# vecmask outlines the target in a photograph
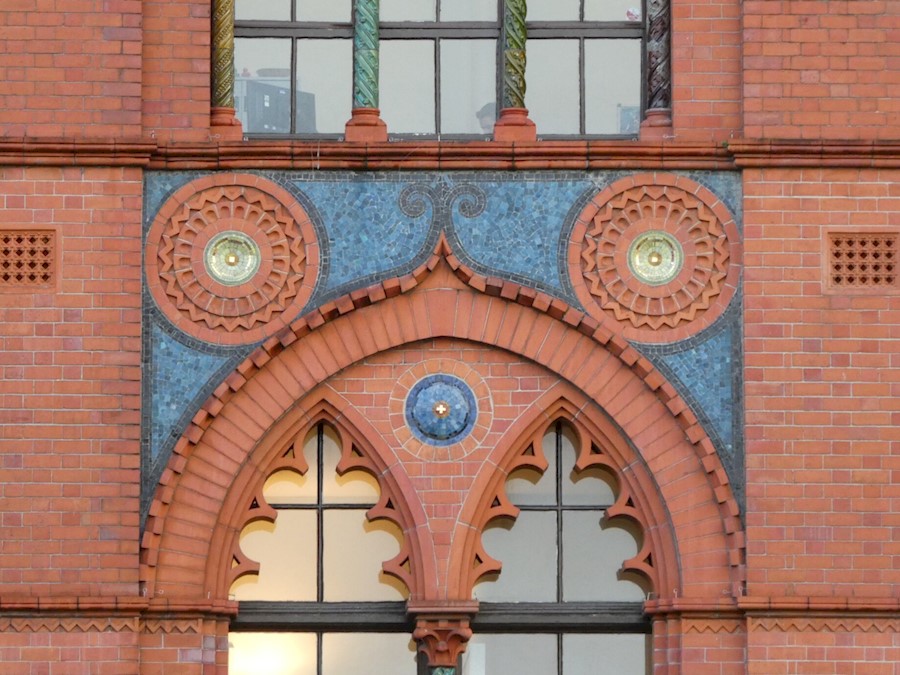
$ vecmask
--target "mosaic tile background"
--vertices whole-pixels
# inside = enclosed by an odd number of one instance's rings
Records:
[[[293,193],[310,216],[320,242],[321,264],[317,289],[302,313],[354,289],[411,271],[429,256],[443,230],[460,259],[480,273],[538,288],[579,308],[566,271],[567,244],[576,216],[595,193],[631,172],[621,171],[573,172],[272,172],[257,172]],[[226,349],[181,336],[156,309],[148,293],[144,294],[144,333],[143,502],[146,506],[174,445],[195,412],[221,380],[253,349],[254,345]],[[727,313],[708,331],[676,345],[639,345],[691,405],[723,456],[733,483],[742,492],[743,468],[740,292]],[[161,206],[172,192],[206,172],[146,172],[144,196],[144,234]],[[741,179],[737,172],[677,172],[704,185],[721,198],[741,228]]]
[[[719,320],[707,330],[684,341],[670,345],[635,344],[676,388],[703,425],[720,454],[741,506],[744,504],[744,448],[742,428],[743,416],[742,385],[742,332],[741,309],[742,288],[739,288],[728,309]]]

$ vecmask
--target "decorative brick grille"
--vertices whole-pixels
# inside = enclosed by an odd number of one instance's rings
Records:
[[[48,230],[29,231],[8,230],[0,232],[0,286],[44,286],[53,283],[55,274],[55,260],[56,250],[55,232]]]
[[[898,276],[897,272],[898,254],[897,247],[898,235],[889,233],[845,234],[832,233],[830,237],[829,266],[830,284],[835,287],[848,288],[893,287],[897,286]]]

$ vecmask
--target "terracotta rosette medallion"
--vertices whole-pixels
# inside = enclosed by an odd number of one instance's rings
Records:
[[[571,278],[576,295],[589,314],[600,321],[616,323],[627,338],[645,342],[669,342],[684,339],[711,325],[727,307],[737,288],[741,267],[741,243],[736,225],[726,206],[708,189],[689,179],[669,174],[657,174],[621,179],[598,194],[581,213],[575,225],[569,247],[568,261]]]
[[[432,461],[453,461],[461,459],[477,448],[487,435],[493,416],[492,403],[488,387],[480,375],[466,364],[450,359],[432,359],[415,365],[400,376],[391,393],[389,418],[391,426],[402,447],[420,459]]]
[[[195,180],[176,191],[163,205],[150,228],[145,247],[145,264],[149,290],[158,307],[175,326],[186,333],[203,341],[227,345],[251,344],[272,335],[295,318],[312,295],[319,269],[319,249],[314,229],[307,215],[295,198],[284,188],[257,176],[242,174],[220,174]]]

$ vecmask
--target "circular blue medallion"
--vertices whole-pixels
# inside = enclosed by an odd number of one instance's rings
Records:
[[[459,441],[472,431],[477,413],[477,406],[473,392],[465,382],[453,376],[439,374],[425,377],[413,386],[407,397],[405,408],[406,421],[415,436],[421,440],[432,445],[449,445]]]

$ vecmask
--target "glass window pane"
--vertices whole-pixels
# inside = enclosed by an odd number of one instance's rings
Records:
[[[235,103],[237,116],[242,122],[244,131],[248,133],[290,133],[291,103],[290,81],[291,41],[287,39],[277,39],[235,38],[235,66],[237,74],[235,81]]]
[[[610,526],[601,529],[600,522],[604,512],[598,511],[571,511],[563,513],[563,601],[642,601],[645,595],[641,587],[629,580],[617,580],[617,573],[624,561],[634,556],[638,550],[638,544],[633,535],[626,529]]]
[[[580,4],[579,0],[528,0],[527,7],[527,21],[579,21],[579,14]],[[529,52],[529,61],[531,56]]]
[[[557,639],[555,635],[539,634],[518,635],[514,634],[476,634],[471,639],[463,656],[462,675],[513,675],[532,674],[551,675],[557,672]]]
[[[352,86],[352,40],[303,39],[297,41],[297,133],[343,133],[345,125],[351,114]]]
[[[349,23],[351,19],[351,0],[297,0],[297,21],[316,21],[340,23]]]
[[[409,134],[435,134],[435,97],[434,42],[430,40],[383,40],[380,44],[380,111],[390,133]]]
[[[495,0],[442,0],[440,9],[441,21],[496,21],[498,16],[497,11],[498,7]]]
[[[586,134],[637,134],[640,120],[641,85],[641,40],[585,40],[585,70],[587,77],[585,86],[586,106]],[[611,63],[616,63],[615,69],[607,66]]]
[[[380,20],[384,22],[423,21],[436,21],[436,0],[381,0],[380,7]]]
[[[402,535],[398,528],[389,522],[379,521],[371,523],[366,520],[364,510],[329,510],[324,513],[324,550],[323,557],[324,601],[363,601],[402,600],[406,598],[405,587],[393,578],[382,572],[382,563],[393,558],[400,550]]]
[[[249,575],[237,580],[232,586],[231,592],[237,600],[316,601],[317,537],[316,512],[309,510],[280,510],[274,525],[265,521],[255,521],[243,529],[240,539],[240,546],[244,555],[260,564],[258,576]]]
[[[585,21],[618,21],[641,22],[641,8],[642,4],[640,0],[585,0]]]
[[[598,634],[565,634],[563,638],[563,675],[648,675],[650,636],[646,635]]]
[[[552,431],[544,436],[542,444],[543,453],[549,467],[542,473],[529,469],[520,469],[513,472],[507,481],[506,486],[507,497],[517,506],[536,505],[557,505],[556,456],[555,435]]]
[[[311,633],[241,633],[229,632],[228,675],[258,675],[262,673],[269,675],[315,675],[317,671],[316,656],[316,635]]]
[[[361,675],[367,673],[391,673],[412,675],[416,670],[416,648],[408,633],[330,633],[323,635],[323,663],[322,672],[331,675]]]
[[[336,468],[341,456],[340,440],[335,430],[325,425],[323,441],[323,493],[322,500],[324,504],[374,504],[377,500],[380,493],[377,481],[374,477],[364,471],[354,471],[348,472],[341,476],[337,474]]]
[[[441,40],[440,44],[441,58],[441,132],[452,134],[492,134],[496,105],[496,42],[492,40]],[[494,108],[487,114],[483,116],[487,128],[483,128],[479,114],[486,106]]]
[[[578,134],[580,127],[579,45],[577,40],[528,40],[526,48],[528,57],[526,75],[527,86],[525,103],[539,135],[556,134]]]
[[[283,470],[273,473],[266,481],[262,492],[269,505],[276,506],[282,504],[310,504],[315,503],[317,498],[316,481],[316,470],[314,462],[305,474],[301,475],[294,471]]]
[[[615,497],[613,490],[614,480],[608,472],[598,468],[589,468],[579,473],[574,470],[579,439],[573,429],[564,425],[561,442],[562,465],[563,469],[562,480],[562,503],[566,505],[585,505],[608,506],[614,503]]]
[[[502,572],[494,579],[485,579],[476,585],[473,596],[482,601],[532,601],[555,602],[557,597],[557,570],[556,513],[523,511],[519,515],[513,527],[509,529],[494,523],[484,531],[482,541],[487,553],[503,563]]]
[[[236,0],[235,7],[235,20],[263,20],[290,21],[290,4],[289,0],[267,0],[265,3],[258,0]]]

